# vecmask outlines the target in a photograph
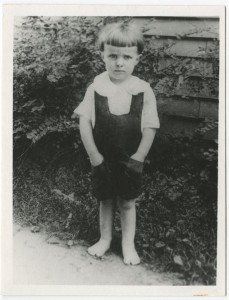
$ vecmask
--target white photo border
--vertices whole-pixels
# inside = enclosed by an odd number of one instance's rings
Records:
[[[225,214],[226,208],[226,184],[225,179],[226,169],[225,160],[226,156],[225,149],[226,138],[225,125],[226,120],[225,97],[225,6],[202,5],[196,6],[189,5],[183,6],[123,5],[64,5],[60,4],[56,5],[45,4],[21,5],[3,5],[3,80],[2,85],[3,89],[2,116],[2,141],[5,141],[2,150],[3,157],[2,164],[2,225],[2,267],[2,293],[5,295],[55,295],[116,296],[195,296],[199,295],[212,296],[221,296],[225,295],[226,277],[225,273],[226,238],[225,240],[226,224]],[[219,17],[220,21],[220,64],[219,97],[219,157],[218,165],[219,169],[218,184],[218,220],[217,263],[217,286],[162,286],[114,286],[91,286],[87,285],[81,286],[63,285],[59,286],[43,285],[15,285],[13,282],[13,267],[12,226],[13,222],[12,217],[12,119],[13,93],[13,42],[14,16],[27,16],[29,15],[56,16],[82,16],[86,15],[95,16],[124,16],[128,15],[135,16],[150,16],[215,17]]]

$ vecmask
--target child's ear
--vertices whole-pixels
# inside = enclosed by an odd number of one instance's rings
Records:
[[[136,59],[136,66],[138,64],[141,59],[142,55],[143,54],[139,54]]]

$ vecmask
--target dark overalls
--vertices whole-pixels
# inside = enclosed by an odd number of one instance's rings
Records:
[[[129,200],[137,198],[141,192],[141,187],[143,163],[130,158],[138,149],[142,137],[141,126],[141,120],[143,105],[143,92],[132,96],[130,110],[128,114],[120,115],[115,115],[110,112],[107,97],[104,97],[95,92],[95,125],[93,131],[94,140],[99,152],[104,156],[104,162],[98,166],[92,168],[92,184],[94,193],[98,200],[114,199],[118,196],[125,200]]]

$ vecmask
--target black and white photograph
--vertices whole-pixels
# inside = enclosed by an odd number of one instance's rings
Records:
[[[5,77],[3,83],[8,81],[7,95],[8,107],[4,123],[10,125],[8,150],[12,155],[11,162],[5,164],[11,177],[10,184],[2,184],[8,199],[4,199],[5,215],[12,237],[12,243],[4,243],[3,257],[9,253],[11,263],[8,272],[10,279],[5,281],[5,294],[29,294],[40,295],[45,294],[62,295],[61,287],[73,295],[90,295],[87,285],[95,289],[94,295],[179,295],[179,292],[166,292],[168,288],[187,288],[186,295],[224,295],[225,287],[225,94],[225,74],[223,70],[225,39],[223,26],[225,7],[168,7],[166,11],[161,7],[108,7],[85,7],[61,5],[33,6],[23,5],[24,9],[11,5],[11,9],[5,7],[5,29],[8,21],[11,26],[8,43],[11,47],[8,62],[4,62]],[[145,287],[145,294],[140,292]]]

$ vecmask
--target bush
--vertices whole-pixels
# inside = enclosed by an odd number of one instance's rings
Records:
[[[66,136],[79,130],[76,122],[69,120],[73,110],[82,99],[85,90],[87,85],[97,73],[101,72],[103,68],[102,62],[99,58],[99,53],[95,45],[95,40],[97,32],[102,21],[101,18],[96,18],[88,19],[83,17],[73,18],[59,17],[61,18],[35,17],[27,17],[15,38],[14,50],[14,139],[17,149],[24,144],[26,148],[28,144],[28,139],[35,143],[49,133],[56,133],[61,132]]]

